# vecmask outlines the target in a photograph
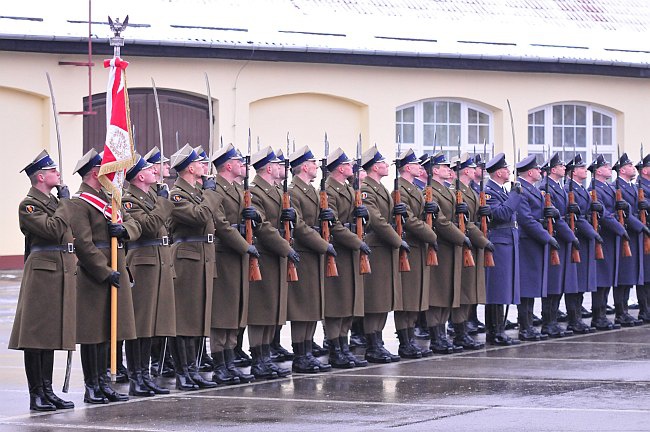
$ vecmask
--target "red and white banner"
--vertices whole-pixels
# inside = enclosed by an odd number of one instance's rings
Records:
[[[116,56],[104,62],[104,67],[110,68],[107,92],[106,110],[107,118],[107,131],[102,162],[98,178],[101,183],[116,201],[118,209],[121,205],[122,191],[126,170],[134,164],[135,158],[131,129],[130,114],[125,70],[129,63]]]

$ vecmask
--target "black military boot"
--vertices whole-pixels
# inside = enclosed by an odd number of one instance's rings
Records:
[[[415,341],[415,329],[414,327],[410,327],[409,326],[408,331],[409,342],[412,347],[420,353],[422,357],[427,357],[432,356],[433,352],[428,348],[419,346]],[[428,335],[428,331],[427,329],[427,333]]]
[[[486,317],[486,326],[487,330],[486,335],[486,342],[494,345],[503,346],[519,345],[520,341],[509,337],[505,332],[505,327],[503,322],[504,316],[504,305],[485,305]]]
[[[518,313],[519,341],[528,341],[532,342],[541,340],[541,336],[535,331],[531,324],[526,304],[523,302],[526,301],[522,299],[522,304],[518,306]]]
[[[218,384],[227,385],[235,385],[240,383],[239,377],[232,374],[230,370],[227,367],[225,361],[225,356],[223,351],[218,352],[212,352],[213,366],[213,370],[212,381]]]
[[[439,324],[440,338],[441,343],[442,343],[449,348],[451,348],[453,353],[459,353],[464,351],[463,347],[454,343],[453,339],[449,335],[449,331],[445,329],[446,324]],[[452,329],[452,333],[455,334],[453,330]]]
[[[43,383],[41,359],[41,355],[40,350],[24,350],[24,357],[25,371],[28,383],[30,399],[30,410],[37,411],[54,411],[57,409],[55,405],[48,400],[43,391]]]
[[[347,338],[347,336],[339,336],[339,344],[341,348],[341,352],[351,361],[353,362],[355,367],[364,367],[368,365],[368,361],[364,359],[360,359],[353,353],[350,350]]]
[[[365,358],[368,362],[373,363],[391,363],[391,357],[383,352],[380,348],[378,344],[377,337],[376,333],[372,332],[365,335],[367,346],[365,354]]]
[[[645,285],[637,285],[636,290],[639,308],[638,319],[643,321],[643,323],[650,323],[650,313],[648,309],[648,292],[649,286],[644,284]]]
[[[128,383],[128,371],[123,362],[124,358],[123,349],[124,341],[118,341],[117,344],[116,358],[117,362],[116,367],[115,383]],[[107,356],[110,354],[110,349],[105,349]],[[107,365],[110,365],[109,362],[110,361],[107,357]]]
[[[419,312],[417,320],[415,325],[414,332],[414,338],[425,340],[430,339],[430,335],[426,320],[426,316],[425,312]]]
[[[408,333],[408,329],[402,329],[396,331],[398,338],[399,342],[398,353],[401,358],[414,359],[421,358],[422,356],[421,352],[413,347],[410,342]]]
[[[280,340],[281,334],[281,326],[276,326],[273,340],[270,344],[270,357],[272,361],[277,362],[292,361],[295,355],[281,346]]]
[[[439,354],[451,354],[454,352],[452,347],[448,345],[445,337],[443,342],[443,334],[441,334],[441,326],[437,325],[438,326],[429,327],[430,341],[430,348],[434,353]]]
[[[80,344],[81,361],[84,378],[84,384],[85,388],[84,395],[84,402],[92,404],[105,404],[109,402],[99,388],[98,377],[97,354],[97,349],[95,344]]]
[[[149,361],[151,354],[152,338],[144,338],[140,340],[141,352],[141,356],[140,371],[142,378],[143,382],[147,388],[154,392],[154,394],[169,394],[171,390],[157,385],[155,381],[151,376],[149,372]]]
[[[129,384],[129,396],[138,396],[143,397],[154,396],[154,392],[151,390],[144,384],[140,368],[141,364],[140,348],[139,339],[125,341],[125,347],[127,358],[127,365]]]
[[[377,342],[380,350],[386,355],[387,355],[391,358],[391,362],[396,362],[400,361],[401,357],[398,355],[393,354],[385,348],[383,338],[383,334],[381,330],[377,330],[379,331],[376,331],[377,338]]]
[[[557,311],[554,310],[553,305],[553,300],[550,296],[542,299],[542,321],[541,334],[546,335],[551,338],[561,338],[566,336],[566,335],[562,328],[557,325]]]
[[[468,320],[472,327],[476,329],[477,333],[486,333],[486,325],[478,319],[477,309],[478,305],[475,304],[470,307],[469,319]],[[469,333],[472,334],[474,333]]]
[[[333,366],[327,363],[323,363],[312,353],[313,341],[311,340],[307,340],[304,342],[305,350],[305,354],[310,365],[318,367],[319,371],[322,372],[330,371]]]
[[[269,368],[273,371],[281,378],[291,375],[291,369],[281,367],[273,363],[270,356],[270,344],[263,344],[261,347],[264,361]]]
[[[319,346],[317,343],[312,340],[311,343],[311,352],[313,356],[317,357],[321,357],[325,355],[328,355],[329,352],[327,348],[323,346],[323,347]]]
[[[256,379],[273,379],[278,378],[278,374],[269,367],[265,361],[262,351],[262,346],[250,347],[252,360],[251,370],[251,374],[253,374]]]
[[[625,311],[624,304],[622,303],[615,303],[615,324],[619,324],[623,327],[631,327],[635,326],[635,319]]]
[[[211,380],[207,380],[199,373],[200,365],[197,367],[197,354],[196,350],[197,346],[197,340],[202,343],[202,338],[184,337],[185,341],[185,346],[187,354],[188,364],[187,368],[189,376],[194,383],[201,389],[210,388],[214,388],[218,385]]]
[[[240,328],[238,332],[237,343],[233,351],[235,356],[234,359],[234,365],[237,367],[246,367],[251,365],[252,363],[251,357],[242,349],[243,339],[245,328]]]
[[[368,342],[364,335],[363,322],[363,318],[354,318],[352,324],[350,334],[351,332],[349,344],[352,347],[366,347]]]
[[[340,346],[340,342],[339,338],[335,338],[328,341],[329,353],[329,363],[333,368],[346,369],[353,368],[355,365],[354,361],[351,360],[345,355],[343,353]]]
[[[75,407],[74,403],[71,401],[67,401],[60,398],[54,393],[52,386],[52,380],[54,357],[54,350],[41,350],[41,371],[43,382],[43,392],[48,401],[54,405],[58,409],[71,409]]]
[[[453,323],[454,328],[455,336],[453,341],[454,345],[460,346],[464,349],[471,350],[478,350],[484,348],[485,346],[484,344],[473,339],[467,332],[467,327],[465,322],[460,323]]]
[[[592,307],[593,314],[592,319],[591,326],[596,328],[599,331],[605,331],[609,330],[620,329],[622,325],[611,322],[606,315],[606,311],[605,307],[601,306],[599,307]]]
[[[571,330],[574,334],[587,334],[592,332],[591,327],[583,323],[580,311],[577,309],[568,309],[567,311],[568,321],[567,330]]]
[[[224,352],[224,360],[227,368],[233,376],[239,378],[239,383],[249,383],[255,380],[255,375],[245,373],[235,366],[234,360],[235,356],[233,349],[225,349]]]
[[[292,371],[298,373],[317,373],[320,369],[315,365],[310,364],[309,360],[306,355],[305,349],[305,345],[304,341],[302,342],[292,343],[293,352],[294,356],[292,363]]]
[[[181,336],[169,338],[169,345],[172,355],[174,366],[176,381],[176,390],[189,391],[198,390],[198,385],[194,383],[189,374],[187,359],[187,352],[185,346],[185,339]]]
[[[110,378],[106,376],[105,372],[107,369],[108,355],[108,343],[102,343],[97,345],[97,355],[98,377],[99,388],[108,400],[110,402],[119,402],[128,401],[129,397],[114,390],[110,384]]]

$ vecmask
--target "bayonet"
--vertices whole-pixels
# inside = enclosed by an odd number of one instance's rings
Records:
[[[213,148],[214,142],[213,132],[214,127],[213,120],[213,105],[211,96],[210,85],[208,76],[207,72],[204,72],[206,88],[207,96],[208,107],[209,119],[209,141],[208,146],[209,158],[211,158],[214,150]],[[212,175],[214,165],[210,162],[208,175]]]

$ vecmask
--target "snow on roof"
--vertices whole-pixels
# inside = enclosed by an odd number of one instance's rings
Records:
[[[254,48],[259,50],[459,58],[493,59],[594,64],[645,67],[650,65],[650,3],[646,0],[247,0],[112,0],[92,3],[92,34],[100,41],[112,36],[105,18],[130,16],[130,25],[124,33],[126,43],[215,48]],[[38,40],[84,40],[88,33],[88,0],[69,0],[64,3],[47,0],[26,0],[4,4],[0,13],[0,38]]]

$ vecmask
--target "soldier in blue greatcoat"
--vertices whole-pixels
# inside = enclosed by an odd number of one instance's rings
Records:
[[[601,330],[609,330],[621,327],[620,325],[612,323],[606,316],[607,299],[611,287],[617,285],[618,276],[620,241],[621,237],[629,238],[625,229],[616,218],[616,193],[614,187],[608,182],[612,174],[612,167],[603,155],[597,155],[589,167],[594,179],[589,190],[595,190],[599,204],[592,204],[591,210],[598,211],[601,215],[599,221],[600,234],[603,239],[602,247],[604,256],[604,260],[597,260],[597,291],[592,294],[592,321],[591,326]]]
[[[650,323],[650,312],[648,309],[648,299],[650,296],[650,254],[644,254],[643,259],[644,277],[643,284],[639,284],[636,289],[639,308],[639,313],[638,318],[646,323]],[[638,186],[643,189],[645,197],[645,204],[639,201],[639,207],[648,205],[650,196],[650,153],[643,158],[636,167],[639,173]],[[647,215],[646,223],[650,223],[650,215]]]
[[[518,307],[519,335],[520,340],[535,341],[548,338],[548,335],[540,334],[533,326],[532,321],[534,298],[545,298],[547,294],[548,258],[550,246],[559,250],[559,244],[552,235],[548,233],[542,225],[544,218],[557,216],[558,212],[552,207],[548,209],[544,209],[544,198],[541,192],[533,185],[541,179],[541,172],[534,155],[530,155],[517,164],[518,180],[521,185],[522,199],[517,212],[517,222],[520,230],[519,257],[520,268],[527,270],[519,273],[520,277],[520,303]]]
[[[627,312],[629,296],[632,285],[642,285],[644,281],[643,254],[643,236],[646,234],[650,235],[650,229],[641,222],[638,217],[639,213],[638,190],[634,180],[637,173],[633,163],[624,152],[614,167],[617,172],[616,187],[621,190],[623,200],[616,203],[617,209],[622,209],[625,214],[625,222],[627,233],[630,238],[629,243],[632,254],[626,257],[621,249],[620,256],[620,264],[618,270],[618,282],[614,287],[613,294],[616,314],[614,322],[626,327],[643,324],[641,321],[634,318]],[[646,205],[645,201],[642,205]]]
[[[510,193],[504,189],[503,185],[509,181],[510,170],[503,153],[500,153],[487,162],[485,168],[490,177],[485,186],[485,191],[488,205],[491,211],[488,238],[494,245],[494,267],[486,267],[486,324],[487,328],[486,341],[499,345],[512,345],[520,342],[511,338],[505,333],[504,324],[504,304],[520,304],[519,245],[519,232],[516,220],[516,213],[522,199],[520,185],[515,186]]]
[[[602,244],[603,240],[591,224],[591,199],[588,191],[584,188],[583,183],[587,177],[586,163],[578,153],[566,166],[567,173],[564,188],[567,195],[573,194],[573,198],[578,210],[574,215],[575,227],[575,233],[580,243],[580,262],[576,264],[577,274],[577,289],[576,293],[565,292],[565,301],[568,318],[568,324],[567,329],[577,333],[588,333],[596,330],[583,323],[581,314],[584,292],[595,292],[597,287],[596,282],[596,268],[595,247],[596,241]]]
[[[577,273],[576,264],[571,261],[571,248],[579,248],[579,241],[563,217],[566,213],[575,214],[580,210],[575,204],[569,208],[567,196],[560,182],[563,178],[565,173],[565,164],[557,152],[548,160],[548,174],[540,183],[539,188],[542,193],[547,193],[551,195],[551,204],[557,209],[559,213],[554,222],[555,237],[559,244],[560,265],[548,265],[547,297],[542,300],[542,327],[541,332],[552,337],[563,337],[573,333],[563,329],[557,321],[557,315],[561,298],[564,293],[576,294],[578,290]]]

